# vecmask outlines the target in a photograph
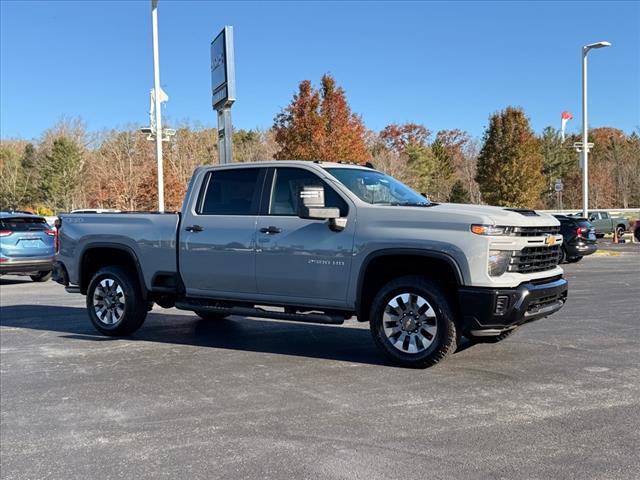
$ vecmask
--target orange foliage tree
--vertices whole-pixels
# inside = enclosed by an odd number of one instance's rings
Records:
[[[307,79],[302,81],[291,103],[276,116],[274,123],[275,139],[279,147],[278,151],[273,155],[275,159],[321,160],[332,161],[345,160],[363,163],[371,158],[365,142],[365,128],[360,117],[353,113],[347,103],[344,90],[336,84],[335,79],[326,73],[322,78],[320,91],[316,90]]]

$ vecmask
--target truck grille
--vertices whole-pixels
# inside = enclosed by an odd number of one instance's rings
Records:
[[[511,233],[515,236],[528,237],[550,235],[557,235],[560,231],[560,226],[535,226],[531,227],[513,227],[513,232]]]
[[[529,273],[539,272],[552,269],[556,267],[559,261],[560,245],[546,247],[527,247],[519,251],[514,252],[509,262],[508,271],[512,272]]]

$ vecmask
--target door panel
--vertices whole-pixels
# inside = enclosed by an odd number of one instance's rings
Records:
[[[185,214],[181,223],[180,240],[180,271],[188,296],[223,297],[225,292],[255,294],[257,290],[255,278],[255,265],[256,225],[259,199],[264,178],[265,169],[230,168],[213,170],[204,180],[201,194],[197,196],[199,205],[192,206]]]
[[[305,170],[298,174],[294,168],[276,169],[269,210],[257,218],[257,234],[256,272],[258,292],[275,298],[282,297],[290,301],[296,298],[314,298],[330,300],[337,305],[345,304],[350,274],[355,228],[355,207],[349,208],[347,202],[329,186],[312,172]],[[346,229],[338,232],[330,230],[328,221],[303,219],[290,214],[296,210],[294,186],[311,183],[324,185],[327,206],[337,206],[348,219]]]

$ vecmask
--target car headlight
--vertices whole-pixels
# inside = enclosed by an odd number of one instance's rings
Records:
[[[471,232],[479,235],[492,236],[508,235],[510,232],[510,227],[505,226],[483,225],[477,224],[473,224],[470,228]]]
[[[490,250],[488,258],[488,272],[490,276],[499,276],[506,272],[512,252],[511,251],[497,250]]]

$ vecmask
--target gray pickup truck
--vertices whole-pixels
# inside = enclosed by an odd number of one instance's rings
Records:
[[[195,170],[180,214],[136,213],[68,214],[60,216],[58,248],[53,277],[70,291],[86,295],[87,312],[95,328],[106,335],[128,335],[139,329],[153,304],[192,311],[206,320],[220,320],[231,315],[339,325],[353,316],[369,324],[374,341],[396,364],[423,368],[437,363],[454,350],[461,335],[476,341],[496,342],[510,335],[516,327],[559,311],[567,299],[567,283],[558,262],[562,239],[558,219],[535,211],[484,206],[433,203],[395,179],[373,169],[352,164],[292,161],[274,161],[202,167]]]

